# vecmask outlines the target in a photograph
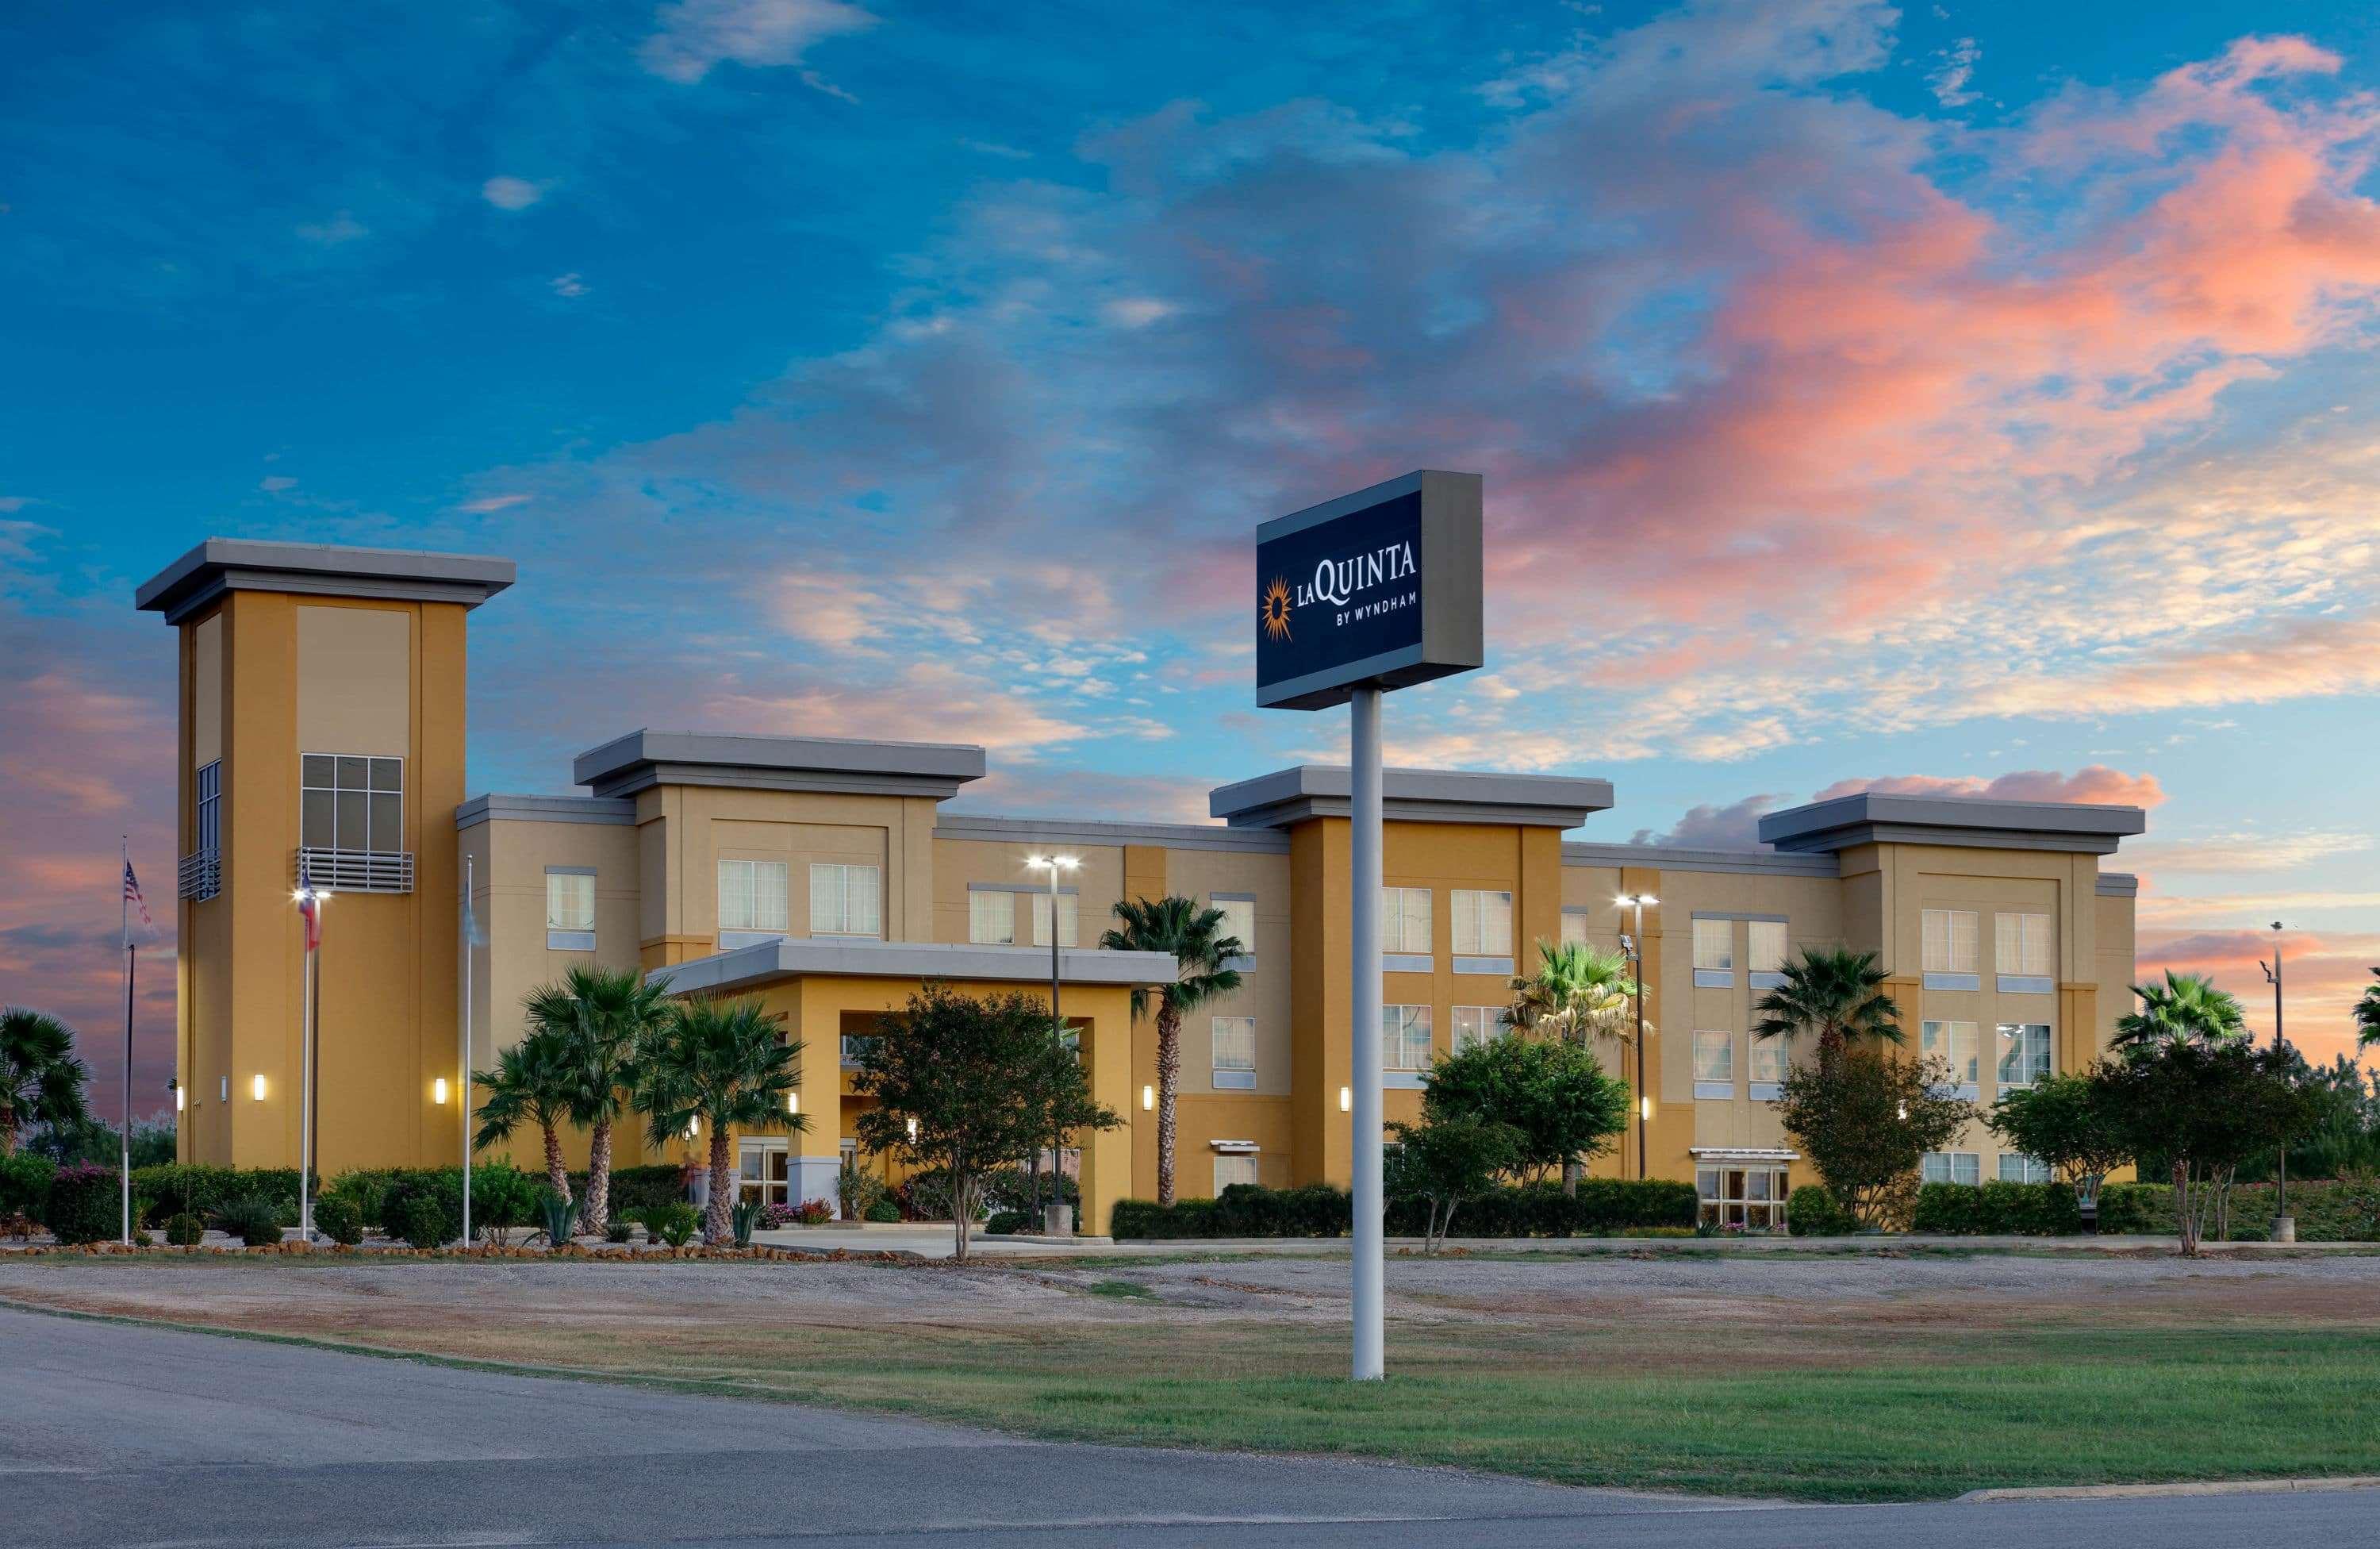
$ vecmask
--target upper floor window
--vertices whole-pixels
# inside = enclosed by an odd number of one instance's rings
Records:
[[[1242,895],[1210,895],[1209,902],[1212,908],[1221,912],[1223,918],[1217,930],[1218,938],[1228,937],[1240,943],[1241,956],[1254,956],[1256,952],[1255,905],[1252,898]]]
[[[1697,919],[1692,921],[1693,966],[1698,971],[1731,972],[1734,966],[1733,946],[1733,921],[1729,919]]]
[[[1694,1095],[1698,1098],[1728,1098],[1733,1096],[1733,1069],[1734,1034],[1728,1031],[1698,1030],[1694,1032],[1692,1044]]]
[[[1979,972],[1979,916],[1976,911],[1930,909],[1922,911],[1923,972],[1929,974],[1974,975]]]
[[[1560,944],[1566,945],[1585,944],[1588,940],[1589,914],[1583,909],[1566,908],[1561,911],[1560,919]]]
[[[1455,956],[1482,956],[1508,957],[1512,955],[1512,918],[1513,896],[1508,891],[1456,890],[1451,893],[1453,939],[1452,951]]]
[[[1971,1097],[1979,1081],[1978,1031],[1973,1021],[1947,1020],[1926,1020],[1922,1023],[1921,1052],[1925,1057],[1941,1059],[1949,1067],[1949,1081]]]
[[[1219,1088],[1252,1088],[1255,1084],[1256,1058],[1256,1022],[1254,1017],[1216,1017],[1211,1019],[1211,1083]]]
[[[390,854],[404,852],[404,760],[395,757],[310,753],[301,756],[301,845],[310,848]]]
[[[1785,968],[1788,949],[1787,923],[1781,921],[1753,921],[1748,923],[1747,970],[1752,974],[1781,974]]]
[[[1457,1053],[1484,1044],[1510,1030],[1504,1008],[1497,1006],[1459,1006],[1452,1008],[1452,1047]]]
[[[194,828],[194,853],[202,854],[218,851],[220,847],[220,795],[221,762],[215,760],[198,771],[195,779],[196,804]]]
[[[549,869],[546,873],[546,927],[549,933],[591,933],[595,928],[595,874],[591,870]]]
[[[1058,945],[1071,948],[1079,945],[1077,936],[1078,905],[1077,895],[1061,892],[1057,900]],[[1037,892],[1029,896],[1032,901],[1032,930],[1033,945],[1045,947],[1050,945],[1051,900],[1047,893]]]
[[[1998,1081],[2002,1090],[2029,1087],[2052,1073],[2051,1030],[2047,1024],[2000,1024],[1998,1030],[2000,1044]]]
[[[1419,1071],[1428,1069],[1432,1057],[1432,1011],[1428,1006],[1391,1005],[1382,1006],[1382,1061],[1385,1070]]]
[[[979,890],[969,893],[969,939],[971,943],[986,945],[1014,945],[1015,938],[1015,914],[1014,895],[1007,891]]]
[[[1381,890],[1380,942],[1383,954],[1428,956],[1432,951],[1432,925],[1431,889],[1421,887],[1384,886]]]
[[[880,870],[872,864],[813,863],[809,868],[811,934],[880,936]]]
[[[735,932],[782,934],[788,929],[787,906],[788,864],[784,862],[723,859],[718,862],[719,929],[723,933]]]
[[[1748,1079],[1755,1088],[1775,1087],[1782,1084],[1787,1073],[1790,1053],[1787,1042],[1783,1037],[1755,1038],[1750,1040],[1748,1050]],[[1779,1093],[1755,1090],[1753,1097],[1773,1100]]]
[[[1996,974],[2045,979],[2054,974],[2050,921],[2048,913],[1999,913],[1996,914]]]
[[[202,902],[220,895],[220,797],[221,763],[217,760],[197,770],[193,780],[194,804],[191,853],[178,860],[176,894],[181,898]]]

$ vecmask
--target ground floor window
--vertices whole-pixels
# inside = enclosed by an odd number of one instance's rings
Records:
[[[1258,1181],[1258,1158],[1254,1153],[1228,1153],[1216,1155],[1213,1160],[1214,1197],[1220,1197],[1228,1187],[1236,1184],[1256,1185]]]
[[[2051,1170],[2038,1159],[2020,1153],[2002,1153],[1998,1159],[1998,1175],[2001,1181],[2030,1184],[2045,1184],[2054,1181]]]
[[[1697,1168],[1696,1178],[1701,1221],[1722,1226],[1740,1226],[1752,1229],[1779,1229],[1786,1225],[1785,1202],[1791,1192],[1789,1169],[1782,1166],[1758,1165],[1744,1166],[1713,1166]]]
[[[1419,1071],[1429,1068],[1432,1059],[1432,1007],[1426,1006],[1388,1005],[1383,1006],[1382,1060],[1385,1070]]]
[[[789,1162],[788,1143],[783,1139],[746,1139],[739,1142],[739,1197],[744,1200],[758,1200],[764,1204],[788,1202]]]
[[[1922,1180],[1926,1183],[1951,1183],[1973,1186],[1980,1183],[1980,1156],[1973,1153],[1933,1153],[1925,1154],[1922,1161]]]

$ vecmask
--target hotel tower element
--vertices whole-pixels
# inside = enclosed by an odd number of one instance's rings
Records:
[[[468,794],[464,787],[467,616],[514,582],[510,562],[484,557],[211,539],[137,592],[180,631],[178,1071],[186,1161],[292,1166],[299,1152],[302,934],[291,891],[301,871],[325,889],[316,1109],[319,1169],[449,1163],[461,1147],[462,881],[468,862],[485,941],[471,946],[475,1068],[521,1034],[521,998],[578,963],[663,973],[674,992],[752,995],[806,1046],[799,1099],[810,1133],[738,1136],[744,1191],[766,1200],[832,1199],[837,1163],[854,1153],[850,1051],[926,981],[1045,995],[1055,933],[1063,1000],[1097,1096],[1127,1122],[1083,1145],[1084,1230],[1103,1232],[1114,1201],[1155,1192],[1155,1030],[1130,1016],[1131,990],[1172,978],[1171,959],[1096,947],[1117,901],[1176,894],[1221,909],[1247,948],[1240,989],[1184,1022],[1177,1166],[1184,1194],[1349,1177],[1348,774],[1339,767],[1291,767],[1214,790],[1209,824],[998,817],[947,810],[986,769],[977,747],[638,729],[597,743],[573,763],[573,794]],[[1810,1177],[1768,1104],[1793,1050],[1748,1037],[1753,1004],[1804,946],[1876,952],[1916,1052],[1940,1055],[1975,1099],[2085,1065],[2106,1047],[2133,975],[2133,879],[2099,864],[2145,824],[2138,808],[1859,794],[1768,815],[1755,852],[1565,840],[1614,805],[1602,779],[1393,769],[1387,773],[1381,965],[1387,1117],[1413,1118],[1431,1056],[1499,1033],[1498,1013],[1546,940],[1619,947],[1642,897],[1645,1057],[1599,1051],[1640,1101],[1639,1129],[1594,1168],[1695,1181],[1713,1220],[1774,1224],[1789,1187]],[[2033,1176],[1980,1125],[1925,1167],[1947,1181]],[[1055,851],[1079,859],[1054,898],[1027,859]],[[620,1161],[682,1161],[683,1142]]]

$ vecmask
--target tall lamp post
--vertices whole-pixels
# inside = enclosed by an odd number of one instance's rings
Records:
[[[1645,1089],[1646,1074],[1645,1041],[1643,939],[1643,913],[1645,907],[1659,903],[1656,896],[1640,893],[1620,895],[1615,902],[1633,910],[1633,930],[1622,933],[1622,945],[1630,962],[1635,1029],[1637,1176],[1640,1180],[1647,1177],[1646,1124],[1649,1115],[1649,1095]]]
[[[300,1241],[311,1244],[313,1238],[310,1189],[314,1142],[314,1055],[320,1014],[319,948],[322,937],[322,909],[330,894],[313,884],[310,871],[301,863],[298,885],[294,895],[303,928],[303,982],[301,989],[301,1065],[298,1101],[300,1106],[299,1216]]]
[[[2276,933],[2274,956],[2269,965],[2260,960],[2260,967],[2274,991],[2275,1015],[2275,1049],[2277,1055],[2287,1048],[2283,1022],[2283,967],[2279,933],[2283,929],[2282,922],[2275,921],[2271,927]],[[2289,1212],[2287,1195],[2287,1141],[2285,1137],[2278,1153],[2277,1213],[2273,1235],[2277,1241],[2294,1241],[2294,1220]]]
[[[1053,854],[1028,858],[1027,868],[1048,871],[1050,958],[1050,997],[1054,1042],[1063,1047],[1064,1026],[1060,1008],[1060,874],[1079,869],[1078,858]],[[1062,1137],[1053,1129],[1051,1152],[1051,1199],[1045,1210],[1044,1235],[1051,1238],[1072,1236],[1072,1214],[1063,1197],[1062,1163]]]

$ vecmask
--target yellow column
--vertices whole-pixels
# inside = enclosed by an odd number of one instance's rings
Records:
[[[798,1112],[808,1119],[805,1128],[790,1136],[788,1199],[795,1202],[817,1199],[836,1204],[842,1133],[841,997],[819,992],[828,987],[817,981],[798,981],[791,985],[791,1027],[805,1044],[799,1061]]]
[[[1131,1194],[1134,1121],[1137,1116],[1133,1101],[1129,993],[1123,988],[1102,988],[1095,992],[1076,987],[1068,994],[1091,1003],[1087,1018],[1073,1013],[1073,1001],[1068,1019],[1082,1026],[1081,1046],[1092,1100],[1113,1110],[1123,1122],[1118,1128],[1077,1136],[1081,1151],[1080,1184],[1082,1198],[1079,1228],[1087,1236],[1108,1236],[1113,1205]]]

